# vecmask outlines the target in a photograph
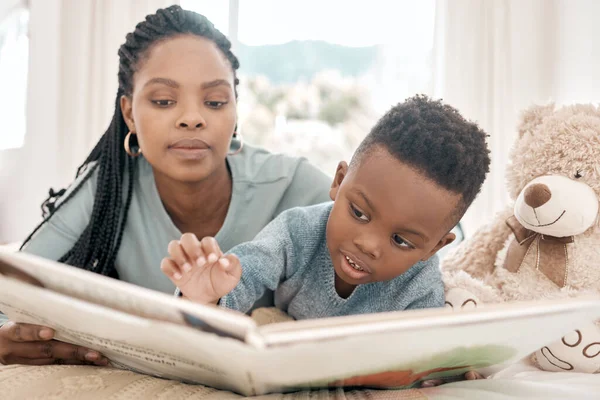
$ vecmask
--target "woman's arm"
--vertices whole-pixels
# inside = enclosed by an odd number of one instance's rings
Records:
[[[33,236],[24,246],[22,250],[25,252],[53,260],[58,260],[71,249],[87,225],[90,219],[92,211],[96,187],[97,171],[93,171],[91,177],[84,182],[74,195],[61,207],[52,216]],[[85,177],[85,173],[76,179],[65,193],[57,202],[57,207],[70,195]]]
[[[69,364],[86,364],[107,365],[108,360],[97,352],[78,346],[53,340],[54,331],[46,327],[12,322],[4,315],[0,313],[0,364],[18,364],[43,365],[56,363]],[[87,225],[92,210],[96,180],[93,174],[79,189],[68,202],[53,215],[24,246],[23,251],[50,259],[57,260],[63,256],[71,248]],[[74,189],[83,177],[75,181],[59,201],[64,200]]]

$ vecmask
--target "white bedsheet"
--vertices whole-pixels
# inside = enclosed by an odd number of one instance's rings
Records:
[[[547,372],[539,370],[528,361],[524,360],[519,363],[509,366],[490,375],[484,380],[454,382],[434,388],[422,389],[421,393],[432,399],[440,400],[461,399],[476,399],[489,400],[512,399],[537,399],[541,400],[552,399],[600,399],[600,374],[589,374],[565,372]]]

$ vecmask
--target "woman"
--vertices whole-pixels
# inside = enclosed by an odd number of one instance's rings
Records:
[[[22,250],[162,292],[173,293],[175,288],[160,269],[160,261],[167,253],[168,243],[185,232],[193,232],[199,237],[216,236],[225,249],[251,239],[279,213],[289,208],[314,204],[328,200],[330,179],[304,160],[275,155],[243,144],[240,135],[236,134],[237,70],[240,64],[231,50],[229,40],[201,15],[173,6],[146,17],[129,35],[119,50],[119,85],[113,118],[107,130],[78,171],[76,180],[67,191],[53,192],[45,203],[45,219],[25,241]],[[0,329],[0,363],[8,364],[92,363],[105,366],[107,360],[95,351],[52,340],[52,329],[7,321]]]

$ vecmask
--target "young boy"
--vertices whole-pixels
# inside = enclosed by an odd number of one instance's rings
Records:
[[[163,260],[161,268],[187,299],[205,304],[215,304],[247,313],[267,289],[275,291],[275,306],[297,319],[303,319],[444,306],[444,288],[435,253],[456,238],[450,231],[463,215],[478,193],[489,169],[490,160],[484,133],[476,124],[466,121],[454,108],[423,96],[417,96],[395,106],[381,118],[356,151],[349,166],[340,161],[329,195],[334,202],[286,211],[269,224],[253,241],[239,245],[224,256],[214,238],[199,240],[191,233],[169,244],[170,257]]]

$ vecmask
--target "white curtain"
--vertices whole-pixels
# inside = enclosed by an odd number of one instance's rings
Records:
[[[26,131],[24,146],[0,152],[0,215],[0,243],[22,240],[41,219],[40,205],[47,196],[49,187],[60,188],[71,182],[78,166],[107,127],[112,115],[117,87],[118,58],[117,52],[125,37],[145,15],[178,2],[173,0],[0,0],[0,16],[21,5],[29,7],[29,64],[27,84]],[[0,135],[9,133],[2,131]]]
[[[553,101],[560,105],[575,102],[598,102],[600,98],[600,47],[596,38],[600,37],[600,25],[596,21],[600,13],[600,2],[593,0],[437,0],[434,63],[434,94],[458,108],[466,117],[479,123],[490,135],[488,143],[492,152],[492,166],[483,190],[463,220],[468,235],[508,204],[504,173],[508,162],[508,154],[514,140],[519,111],[531,104]]]
[[[0,3],[0,22],[12,12],[17,9],[22,7],[26,7],[26,0],[2,0]]]
[[[59,160],[60,182],[66,184],[72,180],[76,169],[108,126],[114,110],[114,104],[118,83],[117,79],[118,63],[117,52],[127,33],[132,31],[137,23],[143,20],[146,15],[154,12],[158,9],[178,3],[178,0],[62,0],[61,17],[60,67],[59,122],[59,148],[63,149],[63,157]]]

